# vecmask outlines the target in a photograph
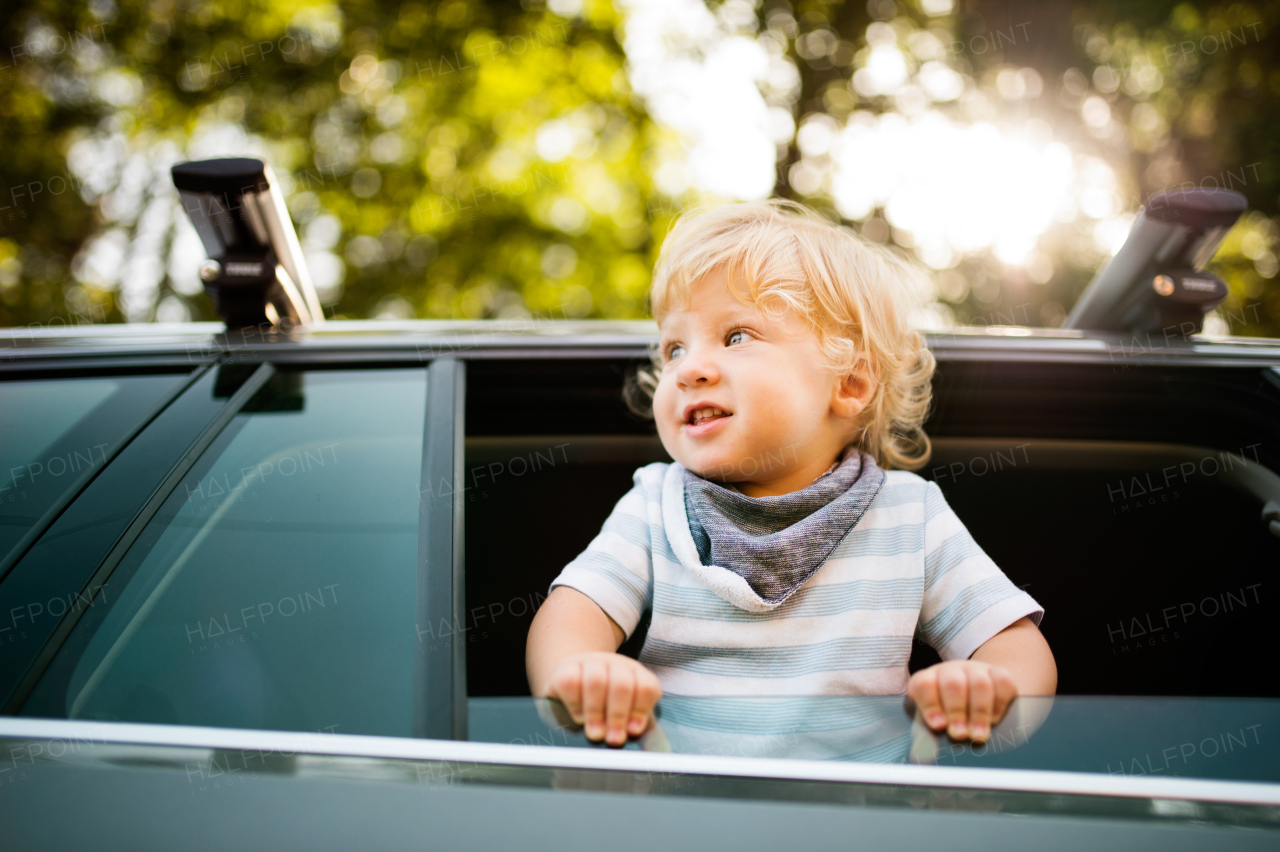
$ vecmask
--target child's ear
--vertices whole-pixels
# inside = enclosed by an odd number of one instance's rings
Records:
[[[833,393],[831,408],[833,415],[843,419],[854,419],[860,414],[870,401],[874,393],[876,382],[874,372],[871,368],[869,362],[864,359],[860,361],[853,371],[839,380]]]

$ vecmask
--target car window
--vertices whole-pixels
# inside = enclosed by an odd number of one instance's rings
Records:
[[[29,541],[29,534],[42,518],[68,495],[74,493],[102,467],[144,416],[170,391],[186,378],[182,374],[29,380],[0,382],[0,575]]]
[[[230,422],[170,495],[102,589],[99,604],[88,608],[23,709],[23,714],[162,723],[409,736],[413,717],[419,499],[427,381],[424,369],[373,371],[315,371],[277,374]]]
[[[1267,698],[1139,697],[1087,696],[1019,697],[985,744],[958,742],[926,730],[903,696],[666,696],[657,706],[655,725],[642,737],[627,744],[626,749],[735,757],[1081,772],[1121,778],[1156,776],[1276,783],[1280,780],[1280,744],[1268,732],[1280,722],[1280,700]],[[469,737],[472,741],[533,746],[590,747],[581,729],[557,702],[523,697],[469,698]]]

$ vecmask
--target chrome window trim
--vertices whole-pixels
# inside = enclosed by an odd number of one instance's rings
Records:
[[[959,789],[1202,802],[1280,807],[1280,784],[1195,779],[1121,776],[1060,771],[827,762],[786,759],[715,756],[543,746],[530,746],[322,733],[308,733],[9,717],[0,717],[0,739],[84,741],[106,744],[125,744],[231,750],[237,749],[372,758],[443,761],[545,768],[664,773]]]

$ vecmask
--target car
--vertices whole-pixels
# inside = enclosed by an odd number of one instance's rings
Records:
[[[590,745],[554,703],[531,698],[524,672],[524,637],[554,575],[590,541],[640,465],[668,460],[650,422],[626,403],[627,377],[651,359],[653,323],[530,319],[485,321],[316,321],[286,264],[269,275],[271,240],[246,238],[205,277],[215,296],[237,264],[269,263],[255,272],[256,296],[222,300],[235,322],[0,330],[0,825],[7,849],[75,849],[104,841],[130,848],[169,848],[186,843],[263,847],[695,847],[809,842],[817,846],[1077,847],[1274,848],[1280,840],[1280,686],[1268,673],[1275,572],[1280,558],[1280,341],[1204,337],[1182,301],[1170,307],[1151,283],[1154,262],[1173,270],[1170,294],[1196,296],[1198,268],[1121,252],[1091,289],[1092,328],[971,327],[927,334],[938,363],[929,423],[934,455],[920,474],[936,482],[986,553],[1047,609],[1042,629],[1059,663],[1059,696],[1021,699],[983,747],[956,743],[922,729],[900,697],[663,698],[656,729],[619,751]],[[269,210],[270,177],[251,161],[194,170],[233,178]],[[1202,254],[1215,221],[1190,226],[1187,244]],[[1170,235],[1140,221],[1135,236],[1168,247]],[[912,670],[937,659],[917,644]],[[621,650],[638,654],[643,628]]]

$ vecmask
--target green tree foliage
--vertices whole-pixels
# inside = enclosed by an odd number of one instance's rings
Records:
[[[1228,236],[1210,267],[1227,281],[1232,293],[1218,312],[1233,334],[1280,337],[1280,283],[1276,279],[1280,247],[1280,171],[1275,140],[1280,132],[1280,76],[1275,39],[1280,26],[1280,4],[1185,4],[1155,9],[1145,3],[1107,3],[1077,11],[1075,22],[1081,75],[1073,82],[1088,94],[1105,99],[1121,120],[1117,143],[1128,158],[1131,186],[1144,195],[1163,188],[1222,187],[1238,190],[1248,198],[1250,211]]]
[[[199,257],[167,182],[167,165],[191,157],[255,154],[266,158],[280,176],[316,271],[338,316],[643,316],[655,228],[671,211],[654,205],[644,159],[650,143],[662,135],[632,103],[614,30],[619,16],[607,2],[589,2],[571,19],[537,8],[465,2],[383,5],[377,3],[96,1],[74,11],[54,2],[28,2],[4,32],[10,64],[0,98],[6,156],[0,167],[14,189],[0,242],[0,324],[154,317],[213,317],[211,306],[190,276]]]
[[[1244,335],[1280,336],[1280,283],[1276,282],[1280,203],[1280,169],[1273,154],[1280,113],[1280,73],[1273,33],[1280,24],[1280,6],[1240,4],[1195,5],[1152,2],[1052,3],[928,0],[904,3],[882,0],[838,2],[765,0],[760,24],[789,35],[802,80],[798,125],[833,119],[839,128],[858,116],[917,115],[921,109],[904,102],[903,91],[917,86],[926,61],[939,61],[964,79],[964,89],[929,106],[957,122],[988,122],[1007,129],[1037,127],[1070,146],[1083,184],[1075,192],[1076,207],[1106,208],[1098,194],[1112,194],[1115,212],[1133,213],[1156,190],[1221,186],[1244,192],[1252,208],[1226,239],[1210,267],[1227,280],[1232,294],[1206,325],[1206,331]],[[1127,218],[1068,211],[1039,237],[1039,259],[1029,264],[1006,264],[989,251],[974,252],[936,265],[939,302],[959,322],[1058,326],[1107,254],[1098,249]],[[821,207],[836,207],[824,157],[806,158],[800,149],[803,132],[780,163],[779,192]],[[876,25],[888,24],[907,61],[907,84],[885,93],[858,89],[857,75],[869,67]],[[894,228],[882,205],[854,222],[866,237],[913,246],[913,234]],[[917,49],[931,34],[946,47],[937,57]],[[1013,178],[991,175],[991,190]]]
[[[23,0],[0,29],[0,324],[215,318],[194,274],[202,253],[167,181],[169,164],[183,159],[238,155],[264,157],[281,177],[328,314],[345,317],[641,317],[657,244],[678,208],[708,196],[694,189],[669,198],[655,179],[686,140],[652,120],[630,89],[621,39],[628,7],[601,0],[544,0],[376,4],[362,0],[89,0],[86,4]],[[756,39],[799,69],[797,86],[771,73],[769,107],[792,113],[800,132],[779,146],[776,194],[804,200],[877,242],[894,242],[936,269],[934,323],[1059,325],[1146,196],[1162,188],[1226,185],[1246,193],[1252,210],[1228,237],[1212,266],[1230,283],[1231,297],[1206,327],[1211,331],[1279,336],[1280,174],[1274,156],[1280,80],[1272,34],[1280,22],[1280,5],[970,0],[706,0],[727,35]],[[990,126],[1041,154],[1050,140],[1071,153],[1072,178],[1032,246],[1003,247],[993,238],[948,248],[909,228],[884,199],[862,208],[838,191],[841,167],[827,141],[888,117],[904,126],[928,113],[954,133]],[[1018,194],[996,162],[971,191],[976,210],[950,219],[982,219],[981,202]],[[874,81],[885,58],[902,63],[892,86]],[[948,151],[937,141],[918,158],[921,174]],[[962,162],[939,180],[959,186],[974,176]],[[878,162],[855,164],[873,178]]]

